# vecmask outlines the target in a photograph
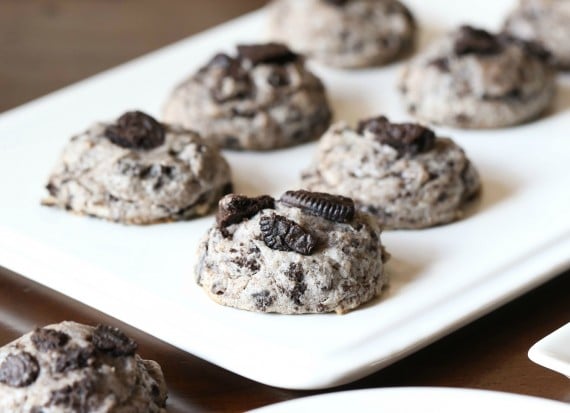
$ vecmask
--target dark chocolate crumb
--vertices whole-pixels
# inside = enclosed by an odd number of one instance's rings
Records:
[[[15,387],[19,388],[28,386],[34,382],[37,378],[40,370],[39,365],[35,357],[27,352],[20,352],[9,354],[0,365],[0,383],[11,387]]]
[[[350,0],[324,0],[326,4],[327,3],[336,6],[345,6],[348,2]]]
[[[274,199],[268,195],[252,198],[242,195],[230,194],[221,199],[219,203],[218,212],[216,216],[216,220],[218,227],[222,230],[228,226],[238,223],[255,215],[263,209],[274,209]]]
[[[49,182],[45,187],[51,196],[56,197],[59,191],[57,186],[51,182]]]
[[[61,373],[79,369],[88,366],[93,359],[94,355],[94,350],[91,346],[87,347],[82,347],[74,346],[69,348],[68,348],[58,356],[55,362],[54,370],[59,373]]]
[[[288,294],[292,301],[297,305],[302,305],[301,297],[302,297],[306,290],[307,286],[304,280],[304,273],[303,266],[299,263],[290,263],[288,268],[285,273],[285,274],[294,284],[293,288],[289,292]]]
[[[96,392],[96,387],[92,380],[87,378],[53,391],[47,404],[47,407],[58,406],[65,409],[70,409],[75,412],[82,413],[87,413],[91,411],[93,406],[90,406],[90,397]]]
[[[94,345],[98,350],[109,354],[114,357],[127,356],[131,356],[137,351],[137,343],[117,328],[106,325],[98,325],[94,331],[92,341]]]
[[[450,72],[449,58],[445,57],[441,57],[431,60],[428,64],[428,65],[436,67],[439,71],[444,72]]]
[[[240,45],[237,47],[238,53],[238,58],[244,61],[248,61],[254,66],[261,64],[268,64],[283,65],[297,61],[299,59],[299,55],[291,51],[285,44],[277,43],[265,43],[267,44],[244,45]]]
[[[272,249],[282,251],[293,251],[303,255],[309,255],[314,251],[317,242],[316,238],[295,222],[277,214],[273,214],[268,216],[263,216],[260,220],[260,228],[265,244]]]
[[[467,25],[462,25],[459,30],[454,45],[454,51],[456,55],[461,56],[469,54],[486,55],[493,55],[499,53],[503,50],[502,45],[498,37],[487,31]]]
[[[414,155],[426,152],[434,148],[436,139],[435,134],[432,130],[415,123],[392,123],[383,115],[378,117],[364,120],[359,122],[358,127],[358,131],[361,135],[366,132],[372,133],[378,141],[382,144],[388,145],[397,150],[400,156],[407,154]]]
[[[252,298],[254,299],[255,305],[260,311],[266,311],[268,307],[269,307],[274,303],[274,298],[267,289],[260,292],[252,294]]]
[[[118,119],[116,123],[107,127],[104,133],[107,138],[112,142],[117,145],[125,148],[141,150],[150,150],[161,146],[165,140],[165,127],[152,117],[140,111],[126,112]]]
[[[355,208],[353,200],[349,198],[325,193],[313,192],[302,190],[296,191],[287,191],[281,196],[280,201],[287,205],[300,208],[312,215],[319,216],[331,221],[338,222],[349,222],[354,218]]]
[[[268,78],[268,83],[275,88],[280,87],[288,86],[290,82],[289,76],[287,70],[282,67],[276,67],[271,73]]]
[[[68,342],[70,338],[68,334],[58,331],[51,329],[41,328],[37,328],[31,336],[31,340],[34,345],[39,351],[44,352],[56,350],[61,348],[65,346]]]

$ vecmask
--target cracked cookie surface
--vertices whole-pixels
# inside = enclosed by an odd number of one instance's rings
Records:
[[[360,122],[359,129],[354,129],[343,123],[334,124],[321,139],[312,166],[302,174],[302,186],[311,191],[329,192],[352,198],[358,209],[375,215],[386,229],[418,229],[451,222],[461,217],[462,209],[467,201],[477,194],[481,185],[478,173],[461,148],[450,139],[436,137],[432,130],[417,124],[394,124],[382,116]]]
[[[161,125],[164,134],[160,137],[160,130],[147,119],[124,119],[124,123],[97,123],[83,133],[73,137],[64,149],[62,156],[52,172],[46,187],[50,195],[43,200],[44,205],[61,207],[74,212],[128,224],[150,224],[160,222],[183,220],[208,213],[222,196],[231,191],[231,176],[229,166],[217,148],[207,143],[195,133],[176,126]],[[124,137],[123,141],[111,140],[117,133],[117,126]]]
[[[307,69],[303,57],[294,53],[282,44],[271,43],[238,46],[236,55],[219,54],[174,90],[164,106],[163,117],[165,121],[183,126],[198,132],[207,140],[212,140],[221,147],[239,150],[271,150],[300,144],[318,138],[328,127],[332,117],[324,86],[320,79]]]
[[[343,212],[349,208],[346,199],[325,194],[313,194],[299,190],[295,199],[312,200],[297,206],[291,206],[292,192],[287,195],[288,203],[278,200],[273,203],[263,202],[255,212],[246,216],[238,211],[233,212],[241,219],[230,220],[222,228],[219,223],[211,228],[201,242],[198,251],[198,263],[195,269],[196,281],[214,301],[220,304],[256,312],[266,312],[288,314],[321,313],[333,312],[345,313],[376,297],[387,283],[384,265],[387,257],[380,239],[381,230],[376,220],[369,214],[354,211],[342,222],[337,222],[338,214],[329,214],[337,202]],[[220,203],[224,217],[228,211],[225,205],[235,204],[232,199],[241,195],[227,195]]]
[[[0,412],[47,413],[165,413],[167,390],[160,366],[156,362],[140,358],[136,353],[137,344],[119,330],[109,326],[92,327],[72,322],[64,322],[37,329],[0,348]]]

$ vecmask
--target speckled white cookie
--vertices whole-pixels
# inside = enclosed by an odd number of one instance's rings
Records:
[[[139,112],[127,112],[115,124],[103,123],[95,124],[85,132],[72,138],[65,148],[61,157],[50,177],[47,186],[49,194],[42,202],[46,205],[60,207],[75,212],[127,224],[150,224],[160,222],[182,220],[208,213],[222,196],[231,191],[231,176],[229,166],[217,149],[204,141],[195,133],[176,126],[161,125],[149,116]]]
[[[45,413],[165,413],[167,391],[160,366],[154,361],[141,359],[135,352],[137,348],[136,343],[119,330],[108,326],[91,327],[72,322],[63,322],[31,332],[0,348],[0,412]]]
[[[355,68],[381,65],[392,61],[411,49],[416,36],[416,24],[409,10],[398,0],[275,0],[270,6],[269,34],[271,38],[288,43],[293,49],[330,66],[345,68]]]
[[[250,150],[271,150],[295,145],[318,138],[330,125],[331,113],[323,83],[305,67],[304,58],[290,51],[286,46],[278,44],[239,45],[237,56],[218,54],[212,60],[174,90],[164,107],[163,118],[167,122],[180,124],[198,132],[206,139],[216,142],[219,146],[231,149]]]
[[[302,187],[312,191],[329,192],[353,198],[359,209],[375,215],[386,229],[418,229],[451,222],[461,217],[464,204],[476,195],[480,187],[478,173],[461,148],[448,138],[437,138],[432,131],[417,124],[393,124],[383,117],[361,121],[357,131],[342,123],[336,124],[321,138],[313,165],[302,176]]]
[[[290,314],[338,312],[345,313],[376,297],[388,281],[383,267],[386,257],[380,239],[381,230],[377,222],[370,214],[355,212],[352,200],[340,197],[303,191],[288,191],[278,201],[268,196],[253,198],[230,194],[221,200],[216,225],[211,228],[200,244],[196,269],[196,281],[216,303],[251,311]]]
[[[521,0],[518,7],[513,11],[506,21],[504,28],[505,31],[515,36],[528,40],[534,41],[540,44],[550,51],[553,55],[555,64],[561,69],[566,70],[570,70],[570,2],[567,0]]]
[[[518,124],[536,117],[548,107],[552,100],[555,89],[555,71],[548,61],[548,53],[538,45],[529,43],[504,35],[496,36],[484,31],[467,26],[463,26],[436,42],[423,53],[409,63],[403,72],[399,87],[408,111],[422,121],[464,128],[496,128]]]

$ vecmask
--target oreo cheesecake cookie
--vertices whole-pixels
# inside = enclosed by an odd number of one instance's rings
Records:
[[[555,90],[555,71],[550,62],[550,54],[538,44],[521,40],[505,34],[496,35],[470,26],[462,26],[435,43],[425,52],[410,62],[404,70],[400,83],[400,89],[409,113],[423,121],[463,128],[496,128],[514,125],[536,118],[548,107],[553,98]]]
[[[300,144],[318,138],[330,125],[331,113],[323,82],[306,68],[304,58],[290,50],[284,44],[268,43],[269,44],[239,45],[235,55],[217,54],[206,65],[175,89],[164,107],[163,116],[165,121],[196,130],[206,139],[228,149],[245,150],[271,150]]]
[[[566,0],[520,0],[518,6],[508,17],[504,26],[504,30],[511,35],[540,44],[552,53],[554,62],[561,70],[570,70],[570,2]]]
[[[376,66],[391,62],[410,50],[414,44],[417,30],[415,20],[404,4],[396,0],[274,0],[270,7],[269,36],[277,41],[286,41],[293,49],[327,65],[343,68],[354,68]]]
[[[252,198],[232,193],[220,200],[216,223],[208,232],[198,248],[198,262],[195,272],[197,282],[215,302],[223,305],[256,312],[292,314],[337,312],[345,313],[376,297],[387,283],[384,265],[387,257],[380,239],[381,230],[376,220],[368,214],[356,210],[351,199],[334,195],[304,191],[288,191],[278,199],[267,196]]]
[[[320,141],[313,164],[302,176],[302,187],[312,191],[329,192],[352,198],[358,209],[376,216],[386,229],[419,229],[449,223],[461,217],[464,204],[478,194],[481,185],[478,173],[461,148],[450,139],[437,137],[432,130],[415,123],[392,123],[386,118],[381,116],[364,120],[354,129],[343,123],[334,124]]]
[[[93,327],[71,322],[62,323],[39,328],[0,348],[0,412],[57,413],[91,412],[104,413],[166,413],[167,389],[160,366],[154,361],[144,360],[136,353],[137,343],[116,328],[103,325]]]
[[[49,194],[43,201],[44,205],[60,207],[73,212],[101,218],[126,224],[151,224],[161,222],[183,220],[207,214],[221,197],[231,191],[231,177],[229,165],[216,147],[211,145],[194,132],[176,126],[161,124],[149,115],[137,111],[126,113],[112,123],[97,123],[84,132],[72,138],[65,148],[59,161],[50,176],[46,187]]]

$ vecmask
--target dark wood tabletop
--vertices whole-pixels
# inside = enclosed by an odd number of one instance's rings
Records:
[[[153,0],[0,0],[0,111],[6,110],[66,85],[264,5],[265,0],[172,0],[160,3]],[[570,403],[570,380],[531,362],[526,355],[529,347],[541,338],[570,320],[570,272],[566,272],[523,296],[428,347],[381,371],[355,383],[326,391],[401,386],[444,386],[496,390],[543,397]],[[170,412],[242,411],[282,401],[323,392],[299,392],[269,387],[246,379],[195,357],[95,310],[0,267],[0,346],[38,326],[70,319],[88,324],[107,323],[120,327],[137,340],[142,357],[156,360],[162,365],[170,391],[168,406]]]

